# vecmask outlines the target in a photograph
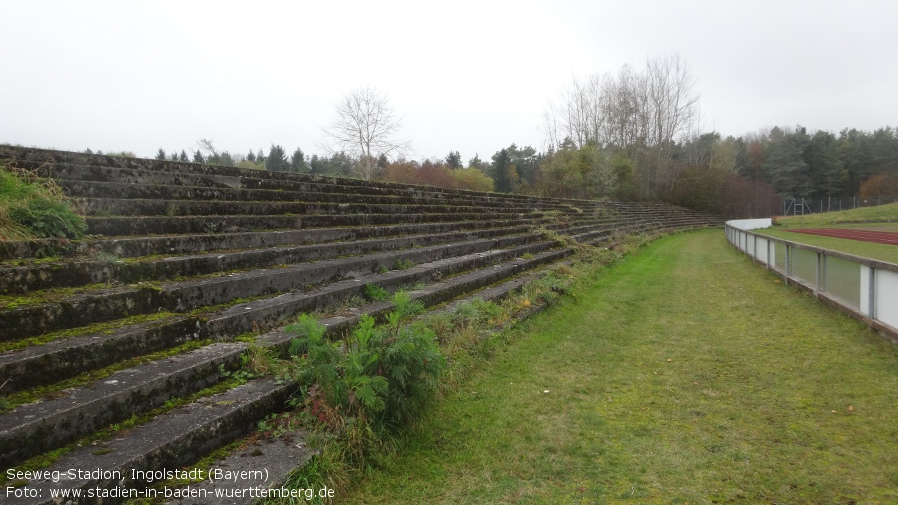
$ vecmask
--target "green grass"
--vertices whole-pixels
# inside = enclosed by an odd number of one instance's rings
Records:
[[[894,503],[898,498],[898,349],[857,322],[819,304],[815,299],[783,286],[779,280],[728,247],[720,231],[706,231],[663,238],[610,269],[583,278],[572,293],[576,301],[558,305],[511,332],[494,358],[431,408],[398,449],[401,455],[374,473],[338,503],[793,503]]]
[[[812,228],[842,224],[881,222],[898,223],[898,203],[834,212],[821,213],[799,216],[776,217],[777,224],[789,228]]]

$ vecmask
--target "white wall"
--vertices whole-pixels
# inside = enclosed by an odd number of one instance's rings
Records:
[[[733,220],[727,222],[727,225],[731,226],[740,230],[749,230],[765,228],[772,226],[772,218],[763,218],[761,219],[755,219]]]
[[[790,280],[801,281],[794,272],[804,272],[804,277],[811,277],[802,282],[817,294],[816,275],[809,275],[820,267],[820,276],[826,275],[826,271],[816,263],[824,261],[824,257],[833,257],[860,265],[860,275],[853,286],[849,280],[848,288],[860,290],[860,315],[855,307],[826,291],[827,279],[820,279],[821,293],[827,294],[827,298],[840,305],[850,314],[856,317],[870,317],[885,327],[884,332],[889,334],[890,338],[898,341],[898,265],[851,256],[820,248],[814,248],[775,238],[758,235],[748,230],[763,228],[771,226],[771,219],[730,220],[726,224],[726,235],[729,242],[747,255],[755,259],[769,268],[775,268],[776,249],[788,247],[793,250]],[[873,290],[870,289],[871,271],[873,272]],[[785,271],[777,271],[785,276]]]

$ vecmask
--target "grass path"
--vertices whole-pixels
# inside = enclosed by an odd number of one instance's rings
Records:
[[[582,281],[573,300],[537,316],[509,336],[509,342],[459,390],[438,401],[404,443],[401,456],[370,477],[339,503],[828,503],[898,503],[898,350],[854,321],[818,304],[814,299],[786,287],[728,247],[720,230],[671,236],[657,241],[614,267]]]

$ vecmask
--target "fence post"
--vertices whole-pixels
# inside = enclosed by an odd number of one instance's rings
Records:
[[[815,288],[814,293],[816,297],[822,290],[822,272],[821,268],[822,264],[822,253],[818,252],[817,251],[816,256]]]
[[[875,309],[876,305],[875,292],[876,294],[875,285],[875,269],[873,266],[869,266],[869,306],[868,311],[870,319],[875,319],[876,313]]]
[[[791,265],[792,247],[786,243],[785,257],[785,261],[784,270],[785,271],[784,284],[787,285],[789,284],[789,278],[791,269]]]

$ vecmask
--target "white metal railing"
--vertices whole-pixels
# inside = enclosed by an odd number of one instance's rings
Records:
[[[725,230],[728,241],[734,246],[757,262],[782,275],[785,283],[792,283],[811,292],[817,297],[838,307],[894,340],[898,342],[898,265],[758,234],[750,230],[771,226],[771,219],[733,220],[726,223]]]

